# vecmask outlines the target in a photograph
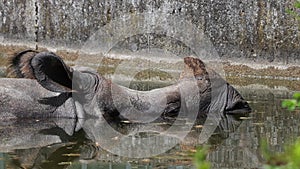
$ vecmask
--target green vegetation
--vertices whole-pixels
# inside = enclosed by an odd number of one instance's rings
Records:
[[[298,12],[291,9],[289,9],[288,8],[287,13],[293,16],[298,20],[300,20],[300,14],[298,13],[296,13]],[[300,0],[297,0],[294,5],[294,6],[296,9],[300,9]]]
[[[208,149],[207,147],[199,147],[196,153],[195,154],[195,163],[196,169],[209,169],[210,167],[210,163],[206,161],[206,160]]]
[[[261,150],[264,157],[266,161],[266,165],[263,167],[266,169],[299,169],[300,167],[300,139],[298,139],[293,145],[289,146],[286,147],[286,151],[281,153],[275,153],[270,151],[268,146],[267,142],[263,141],[261,144]]]
[[[285,152],[275,153],[277,152],[272,152],[269,147],[269,145],[266,141],[262,141],[260,145],[261,145],[261,152],[265,160],[266,161],[264,166],[262,167],[265,169],[299,169],[300,167],[300,139],[297,139],[295,143],[289,146],[286,146]],[[206,159],[208,151],[208,147],[199,147],[197,151],[194,156],[195,158],[195,163],[196,169],[208,169],[210,168],[210,164]]]
[[[285,108],[286,108],[291,111],[295,110],[297,107],[300,107],[300,93],[294,93],[293,98],[294,99],[287,99],[282,102],[282,107]]]

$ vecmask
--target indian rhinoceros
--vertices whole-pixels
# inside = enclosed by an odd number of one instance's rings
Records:
[[[169,86],[148,91],[137,91],[113,83],[96,72],[79,69],[75,69],[66,65],[62,59],[54,53],[50,52],[40,52],[32,50],[27,50],[19,53],[11,58],[11,63],[10,70],[16,74],[17,78],[0,78],[0,120],[23,118],[49,118],[54,117],[79,119],[93,117],[103,117],[113,119],[128,119],[133,122],[149,122],[158,119],[165,119],[177,117],[182,109],[188,110],[192,106],[192,111],[185,111],[185,115],[191,114],[195,117],[210,113],[233,114],[242,114],[250,112],[251,108],[235,88],[229,84],[219,75],[214,71],[208,68],[200,59],[192,57],[184,57],[185,67],[178,81],[174,84]]]

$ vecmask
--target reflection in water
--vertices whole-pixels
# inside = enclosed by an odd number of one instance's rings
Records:
[[[129,158],[116,156],[109,153],[102,149],[98,142],[100,138],[105,139],[106,131],[101,129],[105,123],[98,123],[99,119],[90,119],[85,121],[84,123],[98,125],[91,125],[95,128],[86,127],[69,135],[70,131],[67,131],[71,128],[74,128],[74,120],[68,119],[58,119],[36,120],[30,120],[2,123],[0,129],[1,137],[0,150],[6,152],[6,160],[1,163],[14,168],[14,167],[33,168],[64,168],[68,166],[72,168],[80,164],[93,165],[97,164],[105,166],[109,164],[100,162],[99,160],[119,162],[117,163],[124,167],[132,164],[126,164]],[[145,124],[131,124],[119,123],[114,126],[118,131],[125,133],[130,133],[142,127],[144,132],[132,134],[132,142],[138,138],[148,137],[150,141],[156,141],[155,145],[159,145],[156,147],[149,148],[153,151],[167,145],[175,139],[172,135],[162,137],[158,140],[152,140],[151,137],[159,134],[151,131],[165,130],[171,125],[167,123]],[[224,116],[215,134],[211,137],[210,142],[216,145],[220,143],[229,136],[228,134],[234,131],[240,125],[241,121],[238,117],[228,116]],[[193,130],[186,138],[185,144],[198,145],[197,141],[201,130],[198,126],[201,124],[204,119],[199,119]],[[111,138],[112,146],[114,146],[114,141],[118,141],[118,138]],[[90,164],[90,160],[95,160]],[[191,158],[187,159],[191,162]]]
[[[290,97],[293,92],[291,91],[280,89],[268,89],[262,86],[247,86],[238,88],[238,89],[250,104],[253,110],[249,119],[244,120],[237,130],[228,137],[222,144],[218,146],[216,150],[209,153],[208,161],[211,161],[213,168],[260,168],[264,162],[260,150],[260,141],[267,140],[272,151],[276,152],[280,152],[284,151],[284,146],[289,143],[290,143],[298,137],[300,133],[300,128],[299,123],[300,117],[298,112],[290,112],[285,109],[281,108],[281,102],[282,100]]]
[[[68,119],[50,119],[44,120],[32,119],[34,120],[10,121],[0,123],[0,155],[0,169],[9,168],[53,168],[153,168],[157,167],[166,168],[178,167],[183,168],[192,168],[193,163],[190,154],[199,144],[199,136],[202,129],[203,119],[199,119],[183,142],[181,142],[172,149],[163,154],[146,159],[135,159],[117,156],[110,153],[102,149],[98,142],[103,137],[105,137],[105,130],[96,130],[102,127],[101,123],[97,122],[93,119],[86,120],[84,124],[98,124],[92,128],[87,125],[78,131],[74,132],[76,120]],[[293,93],[286,90],[267,90],[260,87],[240,87],[239,90],[244,97],[249,101],[253,111],[249,117],[245,117],[223,116],[218,128],[209,139],[207,144],[211,145],[208,158],[212,165],[212,168],[257,168],[261,166],[263,161],[259,148],[259,143],[261,139],[267,139],[273,151],[283,151],[285,144],[290,142],[299,136],[300,128],[299,123],[300,117],[299,113],[289,112],[280,107],[281,100],[289,97]],[[125,122],[119,123],[111,123],[111,125],[121,133],[126,134],[131,133],[132,139],[156,136],[159,131],[165,131],[172,123],[129,124]],[[157,145],[162,145],[171,142],[175,139],[172,135],[165,135]],[[118,138],[111,138],[111,142],[118,141]],[[137,128],[142,130],[138,130],[143,132],[135,132]]]

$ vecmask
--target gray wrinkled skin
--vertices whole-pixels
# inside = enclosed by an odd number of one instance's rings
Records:
[[[76,118],[74,102],[72,98],[70,98],[64,102],[64,104],[58,107],[54,104],[42,104],[40,100],[43,98],[57,96],[60,94],[47,90],[37,83],[37,81],[29,79],[20,79],[4,78],[0,78],[0,120],[4,120],[21,118]]]
[[[149,91],[138,91],[114,84],[110,81],[92,70],[71,68],[65,64],[61,58],[52,52],[39,52],[31,50],[26,50],[16,55],[12,60],[12,68],[17,72],[20,77],[32,79],[0,79],[0,119],[45,118],[71,118],[76,119],[78,124],[76,130],[80,129],[82,119],[89,118],[97,118],[101,119],[103,115],[106,119],[115,120],[125,119],[133,122],[146,123],[158,120],[174,119],[184,110],[184,115],[179,118],[187,117],[193,120],[200,116],[205,116],[208,114],[218,117],[222,114],[242,114],[250,112],[250,108],[247,103],[237,91],[224,80],[215,72],[205,67],[205,65],[199,58],[188,57],[184,58],[185,68],[182,73],[178,82],[173,85]]]

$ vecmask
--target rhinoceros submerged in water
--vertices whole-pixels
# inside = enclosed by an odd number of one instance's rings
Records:
[[[113,83],[96,72],[76,70],[66,65],[60,57],[53,53],[49,52],[39,52],[32,50],[26,50],[15,55],[11,60],[11,65],[10,69],[15,73],[18,78],[0,78],[0,120],[24,118],[49,118],[54,117],[79,119],[100,116],[92,109],[96,107],[103,116],[112,119],[128,119],[133,122],[146,121],[152,121],[158,118],[163,119],[176,117],[183,104],[182,99],[189,99],[189,104],[194,102],[197,108],[198,115],[205,115],[210,112],[226,114],[244,114],[250,112],[251,110],[248,104],[236,90],[212,70],[206,68],[204,63],[199,58],[188,57],[184,58],[185,68],[178,82],[173,85],[149,91],[136,91]],[[181,94],[184,89],[185,95]]]

